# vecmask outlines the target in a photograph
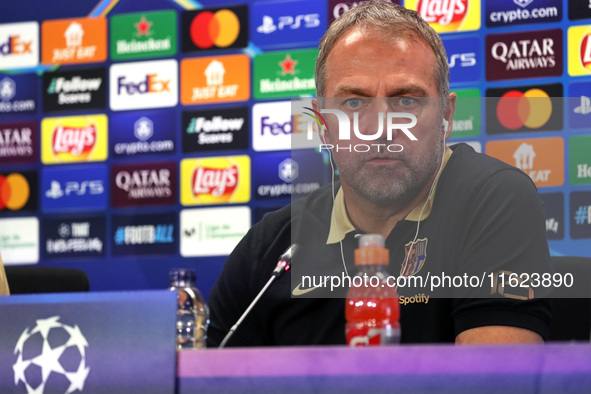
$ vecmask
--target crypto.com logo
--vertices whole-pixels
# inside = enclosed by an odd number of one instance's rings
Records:
[[[320,112],[308,107],[302,107],[313,113],[303,112],[307,115],[314,119],[323,137],[324,135],[324,130],[328,130],[327,122],[321,114],[332,114],[337,117],[339,130],[338,137],[338,141],[345,141],[351,139],[351,123],[349,117],[345,112],[335,109],[321,109]],[[392,134],[393,130],[400,130],[413,141],[419,140],[408,130],[417,125],[417,119],[415,115],[409,113],[399,112],[389,112],[385,114],[387,118],[386,136],[388,141],[392,141]],[[322,138],[323,142],[320,146],[320,150],[324,149],[329,150],[336,149],[337,152],[341,150],[360,152],[369,152],[374,146],[379,153],[384,146],[390,152],[402,152],[403,146],[399,144],[358,144],[346,146],[340,145],[326,144],[324,138]],[[384,112],[378,112],[378,130],[373,134],[362,133],[359,129],[359,112],[353,112],[353,134],[359,139],[365,141],[374,141],[380,139],[384,131]],[[308,123],[307,137],[308,141],[313,139],[313,123]],[[407,123],[397,123],[401,118],[411,120]]]

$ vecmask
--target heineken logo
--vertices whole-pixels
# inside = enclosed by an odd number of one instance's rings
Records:
[[[168,56],[176,54],[177,48],[177,39],[176,16],[174,11],[158,11],[156,12],[151,12],[117,15],[112,18],[110,43],[111,55],[115,60]]]
[[[297,50],[286,52],[273,52],[261,54],[256,56],[254,61],[255,93],[255,98],[259,99],[264,98],[269,98],[290,97],[300,95],[315,94],[314,65],[318,50]]]

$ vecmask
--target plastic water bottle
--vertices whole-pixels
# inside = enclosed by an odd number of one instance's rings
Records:
[[[186,269],[175,269],[170,271],[169,278],[171,286],[169,290],[177,292],[177,307],[176,330],[177,349],[206,348],[207,330],[209,323],[209,310],[202,294],[195,286],[196,280],[196,275],[194,270]]]
[[[400,309],[398,295],[395,287],[389,287],[387,281],[389,275],[385,269],[389,262],[389,250],[384,247],[384,241],[381,235],[375,234],[368,234],[361,237],[359,241],[359,248],[355,250],[355,265],[359,268],[357,273],[353,279],[347,295],[345,311],[346,321],[346,337],[348,346],[368,346],[391,345],[399,343],[400,337]]]

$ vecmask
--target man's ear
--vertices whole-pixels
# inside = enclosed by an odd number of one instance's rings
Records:
[[[447,126],[445,132],[444,130],[445,136],[446,141],[451,135],[453,128],[453,118],[455,111],[456,99],[457,95],[452,91],[446,99],[446,104],[443,116],[444,120],[447,121]],[[444,123],[445,126],[445,122]]]
[[[331,144],[330,134],[321,127],[320,130],[320,136],[319,136],[323,144]],[[317,98],[313,98],[315,99],[312,99],[312,107],[315,111],[320,112],[321,108],[320,104]]]

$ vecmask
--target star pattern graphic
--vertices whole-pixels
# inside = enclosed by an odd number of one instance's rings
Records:
[[[298,63],[298,61],[296,60],[292,60],[291,55],[287,54],[284,60],[279,62],[279,64],[282,68],[282,75],[290,74],[293,75],[295,74],[295,67]]]
[[[137,36],[140,37],[143,35],[148,36],[150,35],[150,31],[149,31],[152,25],[152,22],[147,21],[145,16],[142,16],[140,22],[134,24],[137,30]]]

